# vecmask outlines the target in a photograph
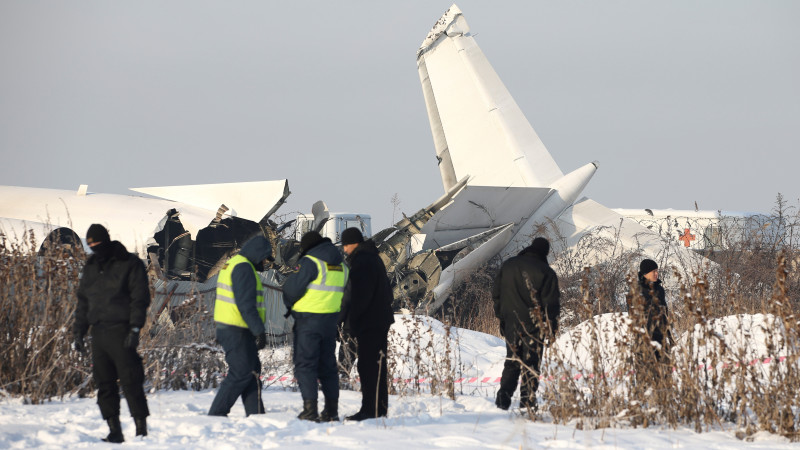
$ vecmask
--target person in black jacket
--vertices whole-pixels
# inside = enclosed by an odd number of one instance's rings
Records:
[[[350,278],[345,293],[343,303],[346,307],[345,327],[356,340],[357,346],[357,368],[361,382],[362,400],[361,408],[356,414],[346,417],[346,420],[360,421],[367,419],[386,416],[388,411],[388,374],[387,361],[388,333],[394,318],[392,307],[393,296],[385,266],[380,257],[376,246],[372,240],[364,241],[363,236],[357,228],[348,228],[342,232],[341,242],[350,267]]]
[[[272,247],[268,240],[262,235],[257,235],[244,242],[238,254],[230,258],[217,276],[217,290],[214,315],[217,342],[224,348],[228,372],[220,386],[209,409],[208,416],[227,416],[237,399],[241,396],[246,415],[261,414],[265,412],[261,395],[261,382],[259,378],[261,367],[258,351],[266,347],[265,315],[266,307],[262,293],[263,289],[257,271],[264,271],[264,260],[271,259]]]
[[[664,354],[668,354],[668,349],[665,348],[665,336],[668,344],[671,339],[671,335],[669,331],[667,317],[668,308],[665,298],[665,291],[659,278],[658,266],[655,261],[648,259],[643,259],[640,264],[640,269],[638,273],[638,282],[643,301],[643,311],[647,321],[647,329],[650,340],[659,344],[659,348],[654,349],[656,360],[660,360],[662,355],[662,349]],[[632,307],[629,303],[629,309]]]
[[[146,418],[149,412],[143,387],[144,375],[142,359],[137,352],[140,331],[145,323],[147,309],[150,303],[150,292],[144,264],[135,254],[129,253],[119,241],[111,241],[107,230],[102,225],[94,224],[88,228],[86,240],[93,253],[84,267],[77,294],[78,303],[75,311],[73,328],[75,349],[84,354],[84,337],[91,326],[93,375],[98,388],[97,400],[103,419],[107,421],[110,431],[104,441],[118,443],[124,441],[120,423],[120,400],[117,380],[119,378],[131,415],[134,419],[137,436],[147,436]]]
[[[520,408],[531,413],[536,413],[536,391],[538,387],[538,373],[545,339],[553,340],[557,329],[560,310],[560,294],[557,276],[547,261],[550,245],[546,238],[536,237],[530,246],[524,249],[517,255],[504,262],[493,286],[492,295],[495,313],[500,322],[500,331],[506,341],[507,355],[496,399],[496,406],[506,411],[510,406],[512,397],[517,387],[519,376],[522,371],[522,382],[520,390]]]

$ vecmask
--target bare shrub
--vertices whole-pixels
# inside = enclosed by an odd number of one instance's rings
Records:
[[[75,306],[75,295],[78,285],[78,275],[83,263],[80,254],[68,247],[52,248],[41,256],[37,255],[35,247],[36,238],[32,231],[14,240],[0,232],[0,311],[4,312],[0,326],[0,389],[10,395],[21,396],[32,403],[40,403],[52,397],[59,397],[69,393],[86,394],[93,389],[87,378],[91,371],[90,360],[70,349],[72,316]]]
[[[467,275],[464,282],[456,287],[435,316],[442,321],[455,327],[468,329],[494,335],[500,336],[497,321],[495,317],[491,288],[499,268],[499,260],[492,260],[483,266]]]
[[[551,260],[560,278],[563,305],[560,335],[547,340],[539,376],[539,415],[549,414],[556,423],[573,423],[580,428],[663,425],[674,427],[688,425],[701,432],[713,426],[734,426],[742,439],[762,430],[799,440],[800,370],[800,258],[797,239],[798,214],[779,197],[774,212],[717,233],[725,247],[710,246],[705,254],[719,265],[713,270],[696,271],[686,280],[677,272],[664,274],[672,278],[674,287],[668,289],[669,321],[676,346],[660,349],[649,340],[641,297],[633,275],[641,255],[626,250],[606,232],[585,235],[575,248],[557,244],[565,238],[551,235],[555,250]],[[79,272],[84,260],[71,254],[35,255],[32,235],[13,243],[0,234],[0,307],[5,317],[0,323],[0,393],[24,397],[34,404],[68,394],[92,394],[89,360],[70,349],[70,332]],[[390,334],[388,362],[393,394],[404,396],[429,394],[452,398],[464,388],[457,383],[466,370],[459,351],[460,327],[498,334],[491,298],[492,282],[500,262],[494,261],[468,277],[467,282],[456,289],[439,322],[423,316],[405,315]],[[147,384],[155,389],[202,389],[216,386],[225,368],[221,352],[210,337],[208,313],[192,297],[184,304],[150,312],[139,349],[146,359]],[[263,360],[271,373],[289,373],[288,353],[275,349]],[[592,264],[597,254],[605,256],[603,264]],[[625,304],[625,295],[632,297],[630,310]]]
[[[0,309],[4,314],[0,325],[0,394],[23,397],[32,403],[40,403],[55,397],[94,395],[90,352],[83,355],[71,349],[73,317],[80,272],[85,262],[85,253],[66,247],[55,246],[38,256],[35,250],[35,237],[31,232],[20,239],[11,239],[0,232]],[[144,360],[146,386],[152,389],[189,389],[198,390],[216,387],[226,372],[224,353],[214,341],[214,325],[212,312],[204,309],[196,295],[190,293],[187,300],[176,306],[170,306],[168,298],[161,307],[151,305],[138,349]],[[263,372],[284,375],[288,370],[288,353],[273,349],[261,351]],[[154,276],[151,272],[150,284],[153,295]]]

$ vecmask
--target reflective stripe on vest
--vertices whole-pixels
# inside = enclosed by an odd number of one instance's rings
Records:
[[[322,313],[332,313],[341,311],[341,303],[345,286],[349,275],[349,270],[345,264],[336,265],[327,263],[321,259],[308,255],[304,256],[316,264],[318,272],[316,279],[309,283],[306,291],[302,298],[293,305],[292,310],[299,312]]]
[[[235,267],[243,263],[247,263],[251,268],[256,279],[256,286],[257,292],[256,307],[263,323],[265,319],[266,310],[263,295],[263,285],[252,263],[245,257],[237,254],[228,260],[225,265],[219,273],[217,280],[215,308],[214,311],[214,321],[225,324],[245,328],[249,328],[237,307],[232,286],[232,273]]]

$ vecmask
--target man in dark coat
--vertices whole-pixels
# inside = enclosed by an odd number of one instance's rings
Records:
[[[98,388],[97,400],[103,419],[107,421],[110,431],[104,441],[118,443],[124,441],[120,423],[120,400],[117,380],[119,378],[131,415],[134,419],[137,436],[147,436],[146,417],[150,414],[143,388],[144,374],[142,359],[137,352],[140,331],[145,323],[147,309],[150,303],[150,292],[144,264],[135,254],[129,253],[120,242],[110,240],[108,232],[102,225],[94,224],[88,228],[86,240],[93,253],[84,267],[77,294],[78,303],[75,311],[73,328],[75,349],[84,353],[84,337],[91,326],[93,375]]]
[[[517,387],[519,376],[522,371],[522,384],[520,390],[520,408],[531,413],[536,412],[536,391],[538,387],[538,373],[545,339],[553,340],[557,329],[560,310],[560,294],[557,276],[546,260],[550,246],[548,240],[538,236],[530,246],[524,249],[516,256],[509,259],[503,264],[494,284],[492,294],[496,316],[500,321],[500,331],[506,340],[507,354],[496,400],[497,407],[506,411],[510,406],[512,397]]]
[[[666,336],[668,345],[671,340],[671,335],[669,331],[667,317],[668,308],[665,298],[665,291],[659,278],[658,267],[657,263],[650,259],[643,259],[640,264],[640,269],[638,273],[638,280],[640,292],[643,300],[643,312],[647,320],[647,328],[650,340],[659,344],[659,348],[654,350],[656,360],[661,360],[662,349],[664,354],[668,354],[668,350],[664,347]],[[631,309],[630,299],[628,308]]]
[[[388,409],[388,374],[387,361],[388,333],[394,318],[392,307],[393,295],[386,269],[372,240],[364,241],[363,236],[357,228],[349,228],[343,231],[341,240],[350,268],[349,282],[346,289],[344,302],[347,306],[345,318],[345,327],[356,340],[358,361],[357,366],[361,384],[362,402],[360,410],[345,419],[357,421],[386,416]]]
[[[338,401],[339,395],[338,374],[335,349],[342,298],[348,275],[348,269],[343,263],[342,254],[328,238],[323,238],[317,231],[310,231],[303,235],[300,242],[301,252],[298,270],[287,277],[283,285],[283,301],[294,319],[293,338],[293,354],[295,374],[303,401],[303,410],[297,417],[302,420],[317,421],[338,421]],[[320,385],[325,399],[325,406],[322,414],[318,413],[318,389]]]
[[[224,349],[228,372],[220,386],[209,410],[208,414],[212,416],[226,416],[240,396],[247,415],[265,413],[261,395],[261,382],[259,378],[262,366],[257,352],[266,347],[265,314],[266,307],[262,293],[263,289],[257,271],[264,271],[264,260],[271,259],[272,248],[265,236],[257,235],[244,243],[239,253],[228,260],[218,275],[214,317],[216,325],[216,339]]]

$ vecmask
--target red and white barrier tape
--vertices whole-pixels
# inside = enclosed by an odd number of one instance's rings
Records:
[[[770,358],[757,358],[747,362],[722,363],[721,368],[726,369],[744,366],[753,366],[757,364],[770,364],[774,362],[785,362],[788,357],[785,356]],[[492,377],[461,377],[452,381],[456,384],[465,384],[492,385],[499,384],[502,378],[498,376]],[[430,378],[395,378],[390,381],[395,384],[426,384],[432,381],[439,382],[445,382],[449,380],[438,380]],[[296,383],[296,378],[289,376],[267,375],[263,375],[259,378],[265,382],[279,382],[283,383],[288,382],[292,384]],[[543,374],[539,376],[540,382],[564,381],[568,379],[567,375],[560,376]],[[619,371],[617,372],[609,372],[599,375],[599,378],[618,378],[627,375],[631,375],[634,371],[624,372]],[[581,373],[576,373],[568,378],[575,380],[598,378],[598,375],[594,373],[585,374]],[[712,370],[718,366],[710,364],[699,364],[696,368],[697,371],[706,370]],[[679,370],[673,366],[672,372]],[[357,377],[354,381],[359,381]]]

